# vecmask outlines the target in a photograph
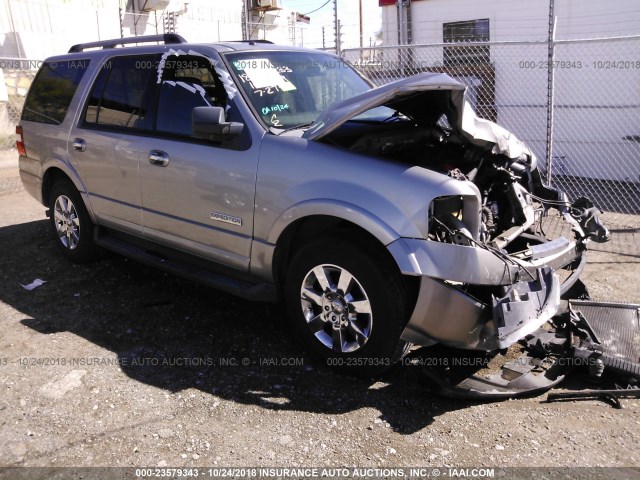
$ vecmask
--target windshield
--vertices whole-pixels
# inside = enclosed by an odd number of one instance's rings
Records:
[[[369,90],[371,86],[351,67],[345,62],[334,56],[319,52],[254,51],[227,54],[231,69],[253,107],[268,127],[284,129],[311,124],[322,111],[334,103]],[[369,112],[358,119],[384,117],[391,110],[383,112]]]

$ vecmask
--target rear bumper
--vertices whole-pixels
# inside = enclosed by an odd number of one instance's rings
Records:
[[[412,315],[402,335],[403,340],[422,345],[441,343],[454,348],[484,350],[488,351],[507,347],[534,331],[558,313],[561,293],[567,286],[561,284],[555,270],[574,262],[581,257],[574,242],[561,238],[554,241],[533,247],[526,261],[513,257],[503,258],[486,249],[412,239],[401,239],[387,246],[405,275],[421,276],[417,301]],[[465,292],[468,285],[487,286],[492,293],[480,300]],[[575,282],[578,275],[573,275],[568,282]]]
[[[43,204],[42,191],[42,178],[40,174],[40,163],[24,156],[19,156],[19,172],[22,183],[26,191],[39,202]]]

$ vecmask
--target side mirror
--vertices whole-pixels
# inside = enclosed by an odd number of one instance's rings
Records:
[[[234,122],[226,122],[226,116],[223,107],[195,107],[192,111],[192,136],[201,139],[218,142],[228,141],[242,132],[245,124]]]

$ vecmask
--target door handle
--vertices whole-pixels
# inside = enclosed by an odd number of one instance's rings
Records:
[[[86,142],[84,139],[80,138],[75,138],[73,142],[73,148],[78,151],[83,152],[86,150]]]
[[[169,155],[165,152],[158,150],[151,150],[149,153],[149,163],[155,166],[166,167],[169,163]]]

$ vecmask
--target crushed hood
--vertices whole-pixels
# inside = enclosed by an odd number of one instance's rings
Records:
[[[508,131],[493,122],[478,117],[472,107],[465,99],[466,86],[443,73],[422,73],[411,77],[387,84],[334,104],[323,112],[309,129],[304,133],[303,138],[310,140],[319,140],[332,132],[348,121],[367,111],[380,106],[389,107],[422,122],[436,124],[441,115],[445,114],[451,126],[473,144],[490,149],[497,154],[502,154],[514,159],[526,156],[533,157],[528,147]]]

